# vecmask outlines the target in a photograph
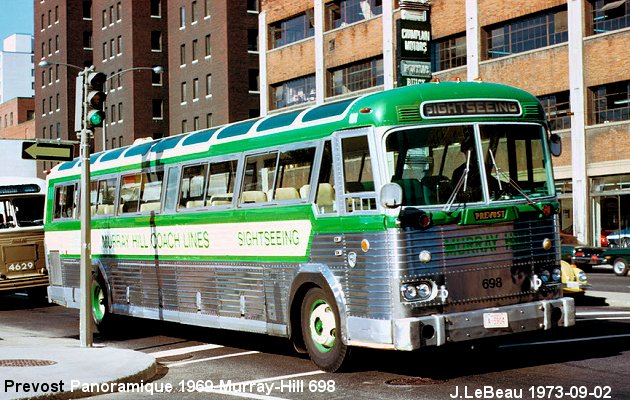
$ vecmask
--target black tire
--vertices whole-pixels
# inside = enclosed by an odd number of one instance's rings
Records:
[[[317,287],[309,290],[304,298],[301,309],[301,325],[304,342],[311,360],[321,369],[328,372],[335,372],[341,369],[346,365],[349,358],[349,347],[342,342],[339,312],[333,296],[323,289]]]
[[[628,273],[629,268],[628,267],[628,263],[626,259],[622,257],[615,259],[613,263],[613,269],[614,273],[618,276],[626,276]]]
[[[110,312],[109,295],[107,288],[101,275],[99,275],[97,279],[93,280],[92,285],[92,291],[90,304],[92,308],[92,314],[93,320],[99,332],[104,335],[112,335],[115,331],[116,316]]]
[[[47,287],[37,287],[35,288],[31,288],[27,290],[27,294],[30,301],[38,306],[42,306],[48,304],[47,293]]]

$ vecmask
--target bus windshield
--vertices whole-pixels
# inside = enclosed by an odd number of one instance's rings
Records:
[[[544,144],[544,131],[540,125],[518,124],[472,124],[406,129],[394,131],[387,136],[385,142],[388,174],[392,182],[397,183],[403,188],[403,206],[447,206],[451,204],[461,204],[485,202],[484,188],[489,195],[488,201],[523,199],[530,201],[534,198],[552,195],[551,168]],[[476,145],[477,130],[481,141],[481,147]],[[487,180],[483,182],[482,166]]]

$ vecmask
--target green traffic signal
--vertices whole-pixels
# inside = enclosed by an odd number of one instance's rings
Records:
[[[87,119],[88,117],[88,122],[91,126],[92,127],[102,127],[102,125],[106,117],[105,112],[104,112],[100,110],[91,110],[88,114]]]

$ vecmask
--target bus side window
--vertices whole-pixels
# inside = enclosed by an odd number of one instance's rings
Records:
[[[160,170],[161,171],[154,171],[148,172],[143,175],[140,197],[140,205],[139,212],[151,212],[153,211],[158,212],[161,210],[161,202],[164,172]]]
[[[295,200],[299,200],[302,198],[308,198],[308,184],[310,181],[315,153],[315,147],[293,150],[281,153],[279,159],[279,167],[272,199],[276,201]],[[300,189],[302,189],[302,195],[300,195]]]
[[[342,139],[341,144],[343,156],[344,188],[344,196],[346,200],[346,211],[349,212],[376,210],[376,199],[372,169],[367,136],[357,136]]]
[[[127,213],[138,212],[138,204],[140,197],[140,187],[142,179],[142,174],[135,174],[123,176],[121,180],[119,213]]]
[[[210,169],[207,188],[206,202],[205,205],[213,207],[231,205],[234,191],[234,187],[238,162],[237,160],[228,160],[230,161],[214,162],[210,164]]]
[[[320,213],[331,213],[336,212],[335,191],[335,186],[333,166],[333,159],[331,142],[327,141],[324,146],[318,180],[317,192],[315,199],[316,206]]]
[[[114,214],[115,208],[115,198],[116,178],[110,178],[97,181],[91,182],[91,211],[92,215],[110,215]]]
[[[71,184],[69,185],[60,185],[55,188],[54,203],[53,219],[75,218],[75,211],[77,203],[77,184]]]
[[[187,166],[183,168],[182,177],[182,183],[179,202],[178,209],[187,208],[196,208],[204,206],[204,196],[205,184],[207,177],[208,164],[199,164],[197,165]]]
[[[268,193],[270,195],[275,180],[275,176],[278,152],[260,155],[248,156],[245,160],[246,166],[239,200],[239,204],[254,203],[265,203],[269,201]]]
[[[169,167],[167,177],[166,191],[164,205],[164,211],[168,212],[175,210],[178,197],[178,187],[179,181],[178,177],[179,173],[179,167]]]

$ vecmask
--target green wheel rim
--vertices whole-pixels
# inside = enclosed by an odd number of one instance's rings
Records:
[[[320,352],[325,353],[329,352],[334,348],[336,340],[336,332],[337,330],[334,313],[331,307],[326,301],[320,299],[315,301],[314,301],[311,307],[309,317],[309,327],[311,338],[313,343]]]
[[[103,290],[98,282],[94,282],[92,292],[92,308],[94,317],[98,323],[103,319],[105,313],[105,299]]]

